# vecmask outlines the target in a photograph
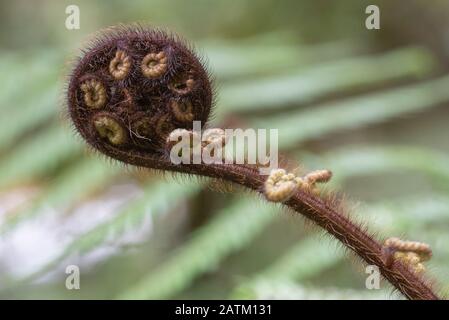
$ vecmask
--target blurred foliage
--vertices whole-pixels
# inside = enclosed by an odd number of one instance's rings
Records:
[[[288,157],[308,169],[330,168],[335,174],[331,187],[349,195],[355,218],[366,223],[381,236],[401,236],[430,243],[435,255],[428,265],[429,273],[447,290],[449,257],[447,227],[449,223],[449,125],[449,76],[445,62],[448,26],[444,22],[449,10],[445,1],[410,1],[406,10],[398,12],[399,1],[378,1],[382,11],[382,30],[370,32],[364,28],[365,7],[374,1],[277,1],[271,0],[211,1],[43,1],[32,5],[26,0],[0,3],[0,67],[3,77],[0,89],[0,298],[158,298],[365,299],[402,298],[383,283],[380,291],[366,291],[364,265],[344,258],[352,255],[320,232],[295,215],[285,214],[283,210],[237,188],[230,192],[215,192],[228,189],[211,180],[169,175],[162,178],[157,173],[125,167],[86,150],[80,138],[74,134],[64,116],[64,80],[71,61],[90,34],[109,25],[138,21],[169,28],[194,41],[216,79],[218,97],[214,120],[216,126],[230,123],[239,126],[279,129],[279,145]],[[72,264],[79,265],[81,272],[81,290],[65,290],[65,267]],[[67,4],[78,4],[81,10],[81,29],[69,31],[64,26]],[[397,21],[429,22],[429,30],[403,29]]]

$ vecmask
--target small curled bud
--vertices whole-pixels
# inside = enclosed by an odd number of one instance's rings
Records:
[[[420,259],[418,255],[416,253],[412,252],[395,252],[394,257],[396,259],[401,259],[410,263],[414,265],[420,263]]]
[[[106,92],[105,88],[102,83],[95,79],[91,79],[82,83],[80,87],[84,94],[84,101],[87,106],[94,109],[98,109],[104,106],[106,102]]]
[[[187,75],[183,75],[180,77],[174,79],[169,85],[170,89],[176,93],[183,95],[184,95],[190,92],[193,88],[195,84],[195,79],[194,81],[192,74],[191,76],[190,71]]]
[[[283,202],[289,199],[297,189],[300,182],[295,175],[291,173],[288,175],[284,169],[276,169],[272,170],[269,176],[265,182],[265,194],[266,198],[270,201],[277,202]]]
[[[193,113],[193,109],[192,105],[189,101],[183,102],[172,101],[171,104],[171,108],[173,112],[175,119],[181,122],[189,122],[193,121],[194,116]]]
[[[168,66],[167,64],[168,60],[164,52],[162,51],[158,53],[150,53],[146,55],[143,59],[141,64],[141,68],[143,75],[149,78],[157,78],[163,75],[167,70]]]
[[[425,243],[414,241],[405,241],[400,239],[396,237],[392,237],[385,240],[383,247],[383,252],[388,255],[386,258],[390,265],[394,260],[398,260],[409,266],[413,271],[419,274],[425,271],[425,267],[422,262],[426,261],[430,259],[432,255],[431,249],[429,245]]]
[[[309,173],[304,177],[304,181],[307,183],[313,184],[316,183],[323,183],[327,182],[331,179],[332,175],[332,172],[329,170],[316,170]]]
[[[421,259],[420,259],[419,255],[414,252],[395,252],[394,255],[394,259],[402,261],[403,263],[407,265],[415,272],[419,274],[425,271],[425,267],[423,263],[421,263]]]
[[[425,261],[430,259],[432,255],[432,250],[428,244],[416,241],[405,241],[400,239],[396,237],[392,237],[385,240],[384,245],[385,246],[395,251],[408,252],[414,252],[420,256],[421,261]]]
[[[99,135],[103,138],[107,138],[110,143],[114,145],[120,145],[125,143],[127,139],[126,133],[123,127],[119,123],[119,122],[112,118],[106,115],[102,115],[94,118],[94,126]]]
[[[116,53],[115,57],[111,60],[109,67],[109,71],[113,77],[117,80],[121,80],[125,78],[127,75],[131,67],[131,62],[130,58],[124,51],[120,50],[119,49]]]
[[[309,173],[302,178],[303,185],[302,183],[303,188],[311,191],[314,193],[318,193],[319,191],[317,188],[316,184],[319,183],[324,183],[328,182],[331,178],[333,173],[329,170],[324,169],[326,170],[316,170]]]

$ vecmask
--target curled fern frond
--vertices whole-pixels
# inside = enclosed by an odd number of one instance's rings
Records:
[[[158,30],[140,27],[121,27],[103,33],[84,53],[76,65],[70,77],[67,93],[69,114],[78,132],[92,147],[105,155],[130,165],[215,178],[235,183],[260,193],[266,191],[267,179],[256,168],[242,164],[174,164],[167,155],[171,145],[166,143],[166,138],[173,130],[180,129],[192,130],[193,124],[191,119],[200,121],[203,128],[209,117],[212,105],[212,87],[209,75],[200,60],[189,47],[177,37]],[[283,204],[308,218],[344,244],[369,264],[377,265],[383,276],[409,299],[434,299],[438,298],[422,275],[413,271],[404,259],[396,259],[388,264],[384,258],[383,245],[371,234],[366,231],[366,227],[352,221],[339,200],[335,196],[310,192],[309,188],[288,188],[282,199]],[[312,185],[329,180],[331,175],[329,171],[320,171],[297,181],[305,181]],[[287,183],[296,180],[287,174]],[[267,184],[275,187],[277,182]]]

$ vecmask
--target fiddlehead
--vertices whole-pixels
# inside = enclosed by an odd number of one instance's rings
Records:
[[[165,140],[173,131],[190,138],[194,137],[192,121],[198,120],[204,126],[209,117],[213,99],[210,78],[200,60],[186,44],[178,38],[161,31],[138,27],[123,27],[104,32],[82,55],[70,76],[67,95],[69,113],[76,129],[91,146],[105,155],[128,164],[155,169],[180,172],[216,178],[235,183],[264,194],[268,200],[282,203],[316,223],[368,263],[377,265],[385,278],[407,297],[413,299],[437,299],[431,288],[409,263],[413,257],[402,258],[398,256],[392,259],[387,255],[384,247],[362,227],[351,220],[340,205],[331,197],[319,194],[315,183],[323,183],[331,179],[331,172],[327,170],[316,171],[302,177],[287,173],[282,169],[277,170],[268,177],[262,176],[256,168],[247,165],[227,164],[175,164],[167,157],[172,145]],[[220,136],[207,143],[225,143]]]
[[[79,60],[71,75],[68,90],[68,100],[69,112],[77,130],[88,143],[105,154],[128,163],[123,157],[142,157],[159,158],[166,136],[176,128],[191,129],[193,120],[201,121],[204,125],[208,119],[212,103],[212,90],[209,76],[199,60],[183,41],[162,31],[133,27],[128,27],[107,31],[94,41],[91,46]]]

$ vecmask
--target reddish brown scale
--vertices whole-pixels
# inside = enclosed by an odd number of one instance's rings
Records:
[[[156,155],[161,154],[166,135],[176,127],[191,129],[193,120],[200,120],[203,126],[208,119],[212,103],[212,92],[210,79],[200,60],[184,41],[163,31],[134,26],[117,28],[104,32],[101,36],[94,40],[76,65],[71,75],[68,90],[68,105],[70,115],[78,131],[91,145],[110,156],[115,157],[118,149],[129,154],[139,154]],[[123,130],[129,133],[129,139],[120,144],[110,142],[109,136],[99,132],[94,122],[98,114],[121,120],[119,124],[124,126]],[[188,109],[177,109],[173,111],[173,101],[189,105]],[[100,123],[109,123],[107,120]],[[186,115],[179,114],[184,111]]]

